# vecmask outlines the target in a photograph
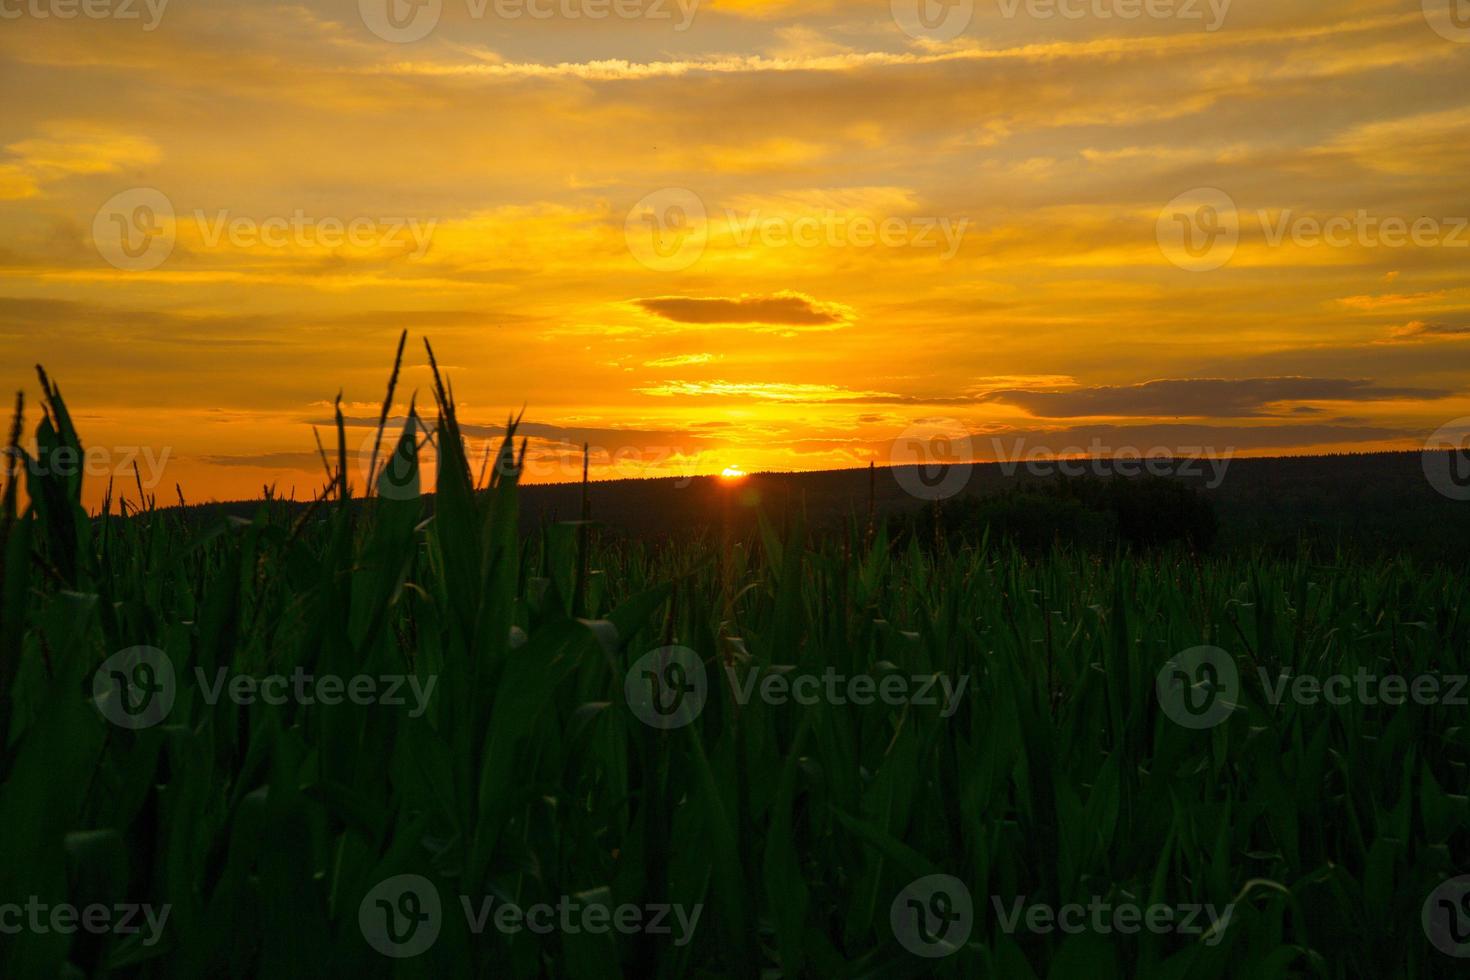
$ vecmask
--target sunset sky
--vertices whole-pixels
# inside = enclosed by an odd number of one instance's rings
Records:
[[[525,404],[534,482],[572,476],[571,447],[591,442],[598,477],[887,465],[894,440],[913,427],[957,426],[976,435],[976,456],[994,459],[994,440],[1057,451],[1207,447],[1239,454],[1420,447],[1429,433],[1470,411],[1470,11],[1461,0],[1061,0],[978,0],[916,12],[889,1],[528,0],[546,19],[509,0],[373,0],[288,4],[123,0],[38,0],[0,0],[0,383],[26,392],[34,428],[37,360],[60,383],[87,445],[152,453],[160,500],[255,497],[265,483],[309,497],[323,480],[310,427],[327,423],[340,388],[355,449],[378,412],[399,331],[411,332],[401,392],[432,410],[422,336],[430,337],[476,440]]]

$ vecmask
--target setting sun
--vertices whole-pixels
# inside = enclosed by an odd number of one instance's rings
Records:
[[[724,468],[721,473],[721,477],[728,480],[735,480],[744,478],[747,475],[740,467],[731,465]]]

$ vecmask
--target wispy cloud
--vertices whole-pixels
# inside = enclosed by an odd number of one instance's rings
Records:
[[[1293,377],[1235,379],[1163,379],[1131,385],[1084,387],[1066,391],[998,390],[982,395],[980,400],[1016,405],[1035,417],[1060,418],[1083,417],[1166,417],[1237,418],[1278,414],[1290,410],[1289,403],[1309,401],[1335,401],[1366,402],[1405,398],[1428,399],[1447,397],[1449,390],[1378,386],[1372,380]]]
[[[707,353],[697,353],[693,354],[674,355],[643,361],[643,367],[657,367],[661,368],[705,364],[715,360],[715,355]]]
[[[688,381],[670,381],[657,385],[637,389],[640,393],[662,397],[707,397],[796,402],[834,402],[848,400],[866,400],[870,398],[894,397],[881,392],[856,392],[837,385],[800,383],[762,383],[715,380],[706,382]]]

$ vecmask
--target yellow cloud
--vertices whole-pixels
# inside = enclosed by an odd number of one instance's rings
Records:
[[[59,121],[44,124],[41,135],[28,137],[6,144],[4,150],[9,159],[0,164],[0,199],[33,197],[42,193],[42,186],[69,177],[105,174],[156,163],[160,157],[159,149],[150,141],[135,134],[86,123]]]

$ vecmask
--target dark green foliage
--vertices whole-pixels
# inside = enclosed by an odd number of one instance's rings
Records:
[[[1430,947],[1418,924],[1422,902],[1439,882],[1470,869],[1470,747],[1463,706],[1269,703],[1257,671],[1461,674],[1470,669],[1466,576],[1400,561],[1338,564],[1231,556],[1194,561],[1182,548],[1103,560],[1031,532],[1031,557],[996,541],[925,549],[857,525],[811,536],[799,524],[665,541],[611,543],[577,523],[519,535],[514,424],[483,492],[458,445],[452,391],[437,385],[438,492],[431,515],[399,461],[369,499],[347,484],[345,450],[325,500],[305,513],[262,503],[250,518],[199,525],[176,513],[81,516],[75,486],[34,486],[29,511],[3,515],[4,579],[0,581],[0,698],[8,715],[0,805],[0,901],[167,903],[173,911],[158,945],[123,936],[0,935],[0,977],[160,977],[725,977],[1238,978],[1452,977],[1456,963]],[[691,943],[675,947],[666,936],[470,933],[457,896],[534,903],[572,894],[617,903],[672,902],[705,907]],[[1237,905],[1218,945],[1179,935],[1006,935],[990,901],[1087,902],[1092,898]],[[950,718],[936,706],[736,703],[726,677],[785,665],[816,673],[972,677]],[[408,674],[437,683],[426,713],[384,705],[208,702],[198,673],[287,674],[298,666],[318,674]],[[1239,709],[1214,730],[1185,730],[1159,710],[1154,677],[1176,652],[1208,642],[1232,652],[1245,682]],[[911,880],[940,872],[965,881],[977,906],[970,943],[947,960],[917,960],[893,938],[888,907]],[[670,642],[690,647],[708,668],[710,699],[692,725],[662,732],[638,722],[624,701],[624,675],[639,656]],[[164,651],[178,681],[175,705],[163,723],[136,731],[110,725],[93,705],[93,674],[110,654],[143,643]],[[443,929],[433,947],[413,959],[389,960],[367,946],[358,910],[378,882],[402,873],[425,876],[444,899]],[[1074,529],[1149,544],[1140,515],[1180,507],[1170,542],[1208,526],[1181,496],[1114,497],[1108,486],[1049,497],[1042,521]],[[49,388],[44,440],[74,440],[59,394]],[[413,421],[382,444],[408,459],[420,433]],[[974,511],[1021,518],[1017,498]]]

